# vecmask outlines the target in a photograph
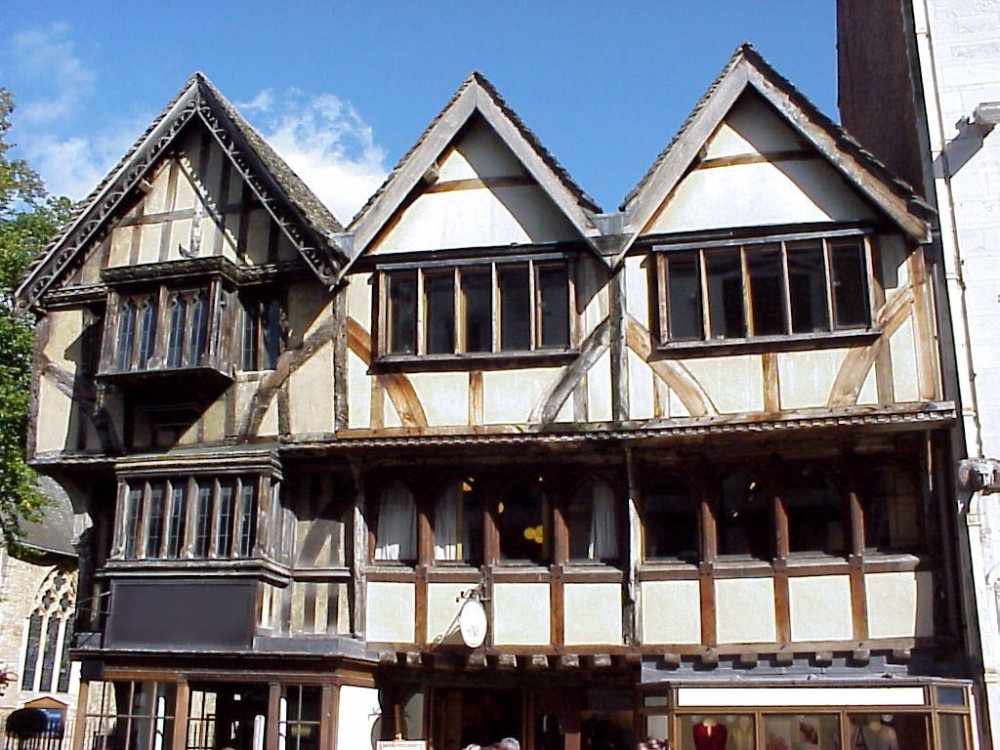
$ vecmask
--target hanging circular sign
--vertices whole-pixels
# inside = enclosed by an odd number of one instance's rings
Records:
[[[484,607],[477,599],[469,598],[464,603],[459,615],[459,628],[464,644],[470,648],[477,648],[484,643],[487,631],[487,619]]]

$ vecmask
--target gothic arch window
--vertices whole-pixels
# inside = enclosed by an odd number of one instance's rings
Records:
[[[28,618],[21,678],[21,689],[25,691],[65,693],[69,691],[70,671],[69,649],[72,633],[72,617],[75,605],[76,585],[76,573],[69,571],[56,569],[51,571],[40,587],[31,613]]]

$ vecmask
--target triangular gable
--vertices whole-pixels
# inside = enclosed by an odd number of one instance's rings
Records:
[[[474,132],[480,121],[518,164],[508,163],[499,178],[508,180],[507,187],[517,187],[518,176],[523,175],[525,185],[537,186],[576,234],[592,245],[600,233],[590,216],[601,210],[571,179],[566,172],[541,145],[483,76],[474,72],[460,88],[353,221],[350,228],[353,234],[353,257],[365,255],[375,240],[385,233],[423,186],[433,189],[443,169],[452,171],[455,178],[461,172],[460,159],[454,157],[456,143],[470,137],[481,139],[484,134]]]
[[[344,229],[293,171],[202,74],[196,73],[117,165],[82,203],[66,226],[29,267],[16,291],[19,307],[29,308],[77,261],[88,246],[120,215],[125,204],[143,187],[189,123],[199,123],[209,131],[229,159],[235,172],[245,181],[276,224],[323,282],[332,285],[345,258],[330,238]]]
[[[625,231],[629,236],[621,252],[622,256],[640,235],[650,232],[651,225],[692,167],[703,158],[715,135],[742,97],[751,92],[763,99],[803,142],[842,176],[853,189],[916,241],[928,241],[931,210],[910,187],[896,178],[837,125],[824,116],[759,56],[749,44],[743,44],[736,52],[671,142],[655,161],[648,172],[626,198],[621,207],[625,215]]]

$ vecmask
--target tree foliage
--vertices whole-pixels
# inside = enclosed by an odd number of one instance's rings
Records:
[[[10,158],[9,151],[13,145],[7,141],[14,104],[10,93],[0,88],[0,543],[17,548],[23,521],[36,519],[46,500],[37,492],[35,474],[25,461],[30,392],[30,372],[33,350],[33,321],[30,315],[17,315],[13,293],[27,265],[47,243],[71,211],[69,199],[52,197],[48,194],[40,177],[24,159]]]

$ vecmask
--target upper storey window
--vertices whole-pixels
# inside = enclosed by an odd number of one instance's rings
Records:
[[[657,248],[656,258],[661,345],[679,342],[723,342],[869,330],[872,324],[870,248],[867,238],[859,234],[843,236],[803,236],[736,243],[718,242]]]
[[[387,359],[426,356],[444,358],[567,352],[571,348],[573,339],[571,263],[565,257],[557,256],[450,264],[385,266],[378,273],[380,295],[376,303],[379,317],[378,344],[380,358]]]

